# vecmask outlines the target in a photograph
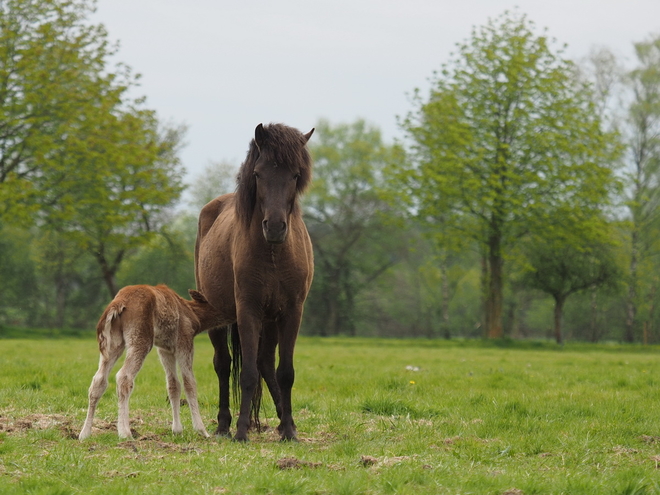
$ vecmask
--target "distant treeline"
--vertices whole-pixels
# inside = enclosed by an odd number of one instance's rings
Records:
[[[362,120],[337,125],[321,119],[310,145],[315,162],[312,186],[302,204],[315,251],[315,277],[303,320],[303,332],[310,335],[350,335],[439,338],[472,337],[553,338],[592,341],[659,342],[660,166],[660,36],[635,44],[635,67],[625,67],[607,50],[594,51],[578,63],[571,61],[523,15],[507,13],[474,31],[434,76],[430,93],[414,92],[410,113],[399,120],[406,143],[384,144],[378,127]],[[189,205],[180,207],[184,170],[179,154],[185,132],[184,126],[164,125],[142,99],[128,98],[135,79],[127,67],[109,65],[110,50],[103,27],[89,24],[90,2],[10,0],[0,11],[0,326],[93,329],[105,303],[124,285],[166,283],[183,295],[194,286],[193,255],[198,211],[210,198],[232,190],[236,164],[212,164],[191,184]]]

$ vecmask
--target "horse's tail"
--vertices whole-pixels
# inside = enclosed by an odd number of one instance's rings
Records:
[[[233,323],[230,328],[229,337],[230,335],[230,345],[232,357],[232,368],[231,372],[232,392],[235,408],[240,408],[241,398],[240,375],[242,367],[242,359],[241,346],[237,323]],[[263,391],[261,375],[259,374],[258,384],[253,396],[250,414],[250,426],[261,432],[261,426],[259,416]]]

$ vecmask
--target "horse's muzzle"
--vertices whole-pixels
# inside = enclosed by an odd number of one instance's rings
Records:
[[[286,222],[282,221],[273,221],[263,220],[262,224],[263,232],[266,241],[273,244],[280,244],[285,241],[288,230]]]

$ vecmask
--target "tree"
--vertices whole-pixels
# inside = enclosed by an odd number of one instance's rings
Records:
[[[188,289],[195,288],[194,267],[194,247],[197,230],[197,218],[185,212],[179,212],[173,220],[146,244],[139,247],[123,264],[116,277],[122,285],[147,284],[155,285],[164,283],[184,297],[188,297]]]
[[[660,238],[660,35],[648,41],[634,44],[638,66],[628,74],[626,81],[632,93],[632,101],[629,107],[624,133],[627,143],[629,197],[627,203],[630,213],[630,253],[626,319],[623,340],[631,343],[635,338],[635,326],[639,302],[639,266],[653,254],[658,254]]]
[[[378,189],[382,182],[382,169],[397,154],[397,148],[383,144],[380,131],[362,120],[349,124],[333,125],[322,119],[316,127],[314,142],[309,145],[314,161],[314,181],[304,200],[304,215],[314,247],[315,261],[315,279],[307,305],[307,320],[313,320],[321,335],[344,333],[355,335],[356,331],[356,300],[359,294],[397,260],[391,248],[397,241],[395,233],[385,225],[382,215],[387,213],[389,207],[379,196]]]
[[[37,297],[37,272],[32,258],[33,250],[33,237],[25,230],[10,226],[0,226],[0,281],[0,326],[4,324],[23,324],[29,322],[31,316],[34,312],[34,304]]]
[[[166,221],[165,212],[178,198],[183,188],[182,180],[183,172],[178,153],[185,127],[160,129],[153,111],[132,109],[117,116],[109,115],[103,126],[86,129],[84,148],[60,158],[68,164],[60,170],[66,171],[59,176],[45,195],[47,207],[43,207],[42,218],[45,227],[56,231],[81,249],[93,255],[97,261],[111,297],[117,294],[116,275],[125,256],[140,245],[148,243]],[[76,169],[76,174],[67,172]]]
[[[196,214],[209,202],[220,195],[232,192],[235,188],[238,169],[236,165],[223,161],[219,162],[211,162],[206,166],[204,170],[193,182],[190,189],[190,199],[188,203],[192,208]]]
[[[561,325],[564,305],[568,297],[575,293],[608,285],[613,286],[619,278],[619,269],[612,241],[613,236],[609,230],[607,221],[603,218],[566,217],[561,213],[560,229],[554,228],[540,234],[531,235],[524,248],[528,268],[523,277],[523,283],[529,288],[541,290],[553,297],[555,303],[554,310],[554,333],[557,344],[563,344],[563,337]]]
[[[548,37],[534,35],[533,24],[521,15],[505,13],[500,18],[474,30],[471,39],[458,46],[457,57],[436,74],[432,90],[426,102],[417,90],[413,102],[419,108],[403,119],[402,126],[412,140],[412,164],[398,171],[398,177],[408,185],[409,195],[417,197],[424,215],[441,220],[458,235],[469,237],[478,245],[484,259],[485,321],[489,338],[503,336],[502,316],[505,254],[526,232],[542,228],[547,212],[562,204],[567,214],[587,209],[596,212],[602,208],[615,181],[610,166],[617,154],[615,137],[603,131],[590,88],[576,77],[573,63],[562,58],[562,50],[553,51]]]
[[[51,315],[51,311],[43,311],[42,318],[47,321],[48,325],[58,328],[64,328],[66,321],[66,311],[75,286],[81,284],[80,268],[82,259],[86,253],[79,247],[53,230],[41,229],[35,243],[37,250],[37,266],[41,278],[44,282],[41,295],[42,299],[42,306],[49,309],[51,299],[50,292],[53,296],[54,315]],[[52,288],[52,292],[48,289]]]
[[[163,210],[174,202],[181,192],[183,171],[178,156],[185,127],[160,125],[154,112],[145,108],[143,99],[131,100],[127,92],[136,82],[128,67],[119,65],[113,72],[107,63],[112,53],[104,26],[87,24],[87,17],[94,9],[94,0],[8,0],[0,5],[0,215],[6,221],[36,222],[69,245],[58,253],[59,262],[65,264],[71,261],[61,258],[68,252],[89,252],[96,258],[111,296],[117,292],[115,275],[127,252],[148,240],[159,227]],[[62,289],[67,285],[60,279]]]
[[[100,25],[87,25],[86,16],[93,11],[93,2],[84,0],[6,0],[0,4],[0,200],[0,215],[6,219],[17,218],[24,223],[27,213],[32,214],[43,199],[42,193],[50,187],[49,179],[62,173],[68,164],[60,158],[85,146],[84,137],[80,132],[82,127],[101,124],[97,117],[118,111],[124,102],[126,91],[135,81],[127,67],[119,67],[115,73],[108,70],[107,59],[113,52],[109,46],[104,28]]]

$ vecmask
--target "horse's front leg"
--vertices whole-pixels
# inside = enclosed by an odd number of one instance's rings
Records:
[[[269,322],[263,325],[262,333],[259,345],[258,364],[258,369],[268,388],[276,409],[277,418],[281,419],[281,396],[276,376],[275,363],[276,348],[278,339],[278,332],[277,325],[273,322]]]
[[[261,378],[258,370],[257,361],[261,328],[261,319],[251,314],[241,314],[239,310],[238,319],[238,329],[241,345],[242,368],[240,375],[241,399],[239,416],[237,422],[237,428],[234,440],[243,442],[248,440],[247,432],[250,425],[250,414],[253,396]]]
[[[297,440],[297,433],[294,421],[292,415],[291,392],[295,377],[293,362],[293,355],[300,324],[302,313],[302,308],[288,312],[286,316],[280,320],[278,327],[279,333],[278,337],[279,341],[279,364],[277,370],[277,381],[279,386],[281,397],[281,420],[278,430],[283,441],[292,440]]]
[[[229,327],[216,327],[207,332],[214,348],[214,355],[213,362],[215,371],[218,378],[219,386],[219,410],[217,418],[218,424],[215,434],[221,436],[230,436],[229,430],[232,418],[229,407],[230,397],[229,386],[231,367],[231,359],[227,343],[227,336]]]

